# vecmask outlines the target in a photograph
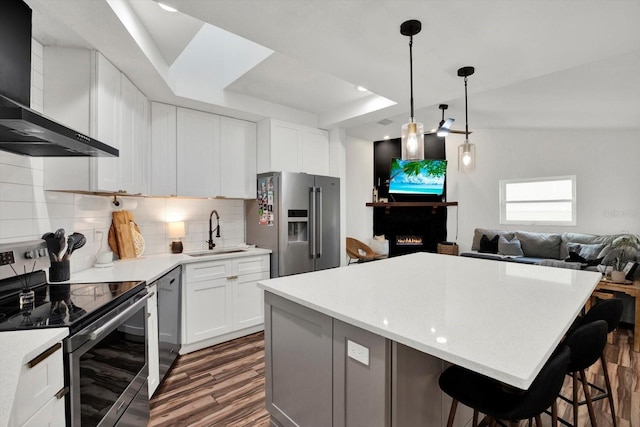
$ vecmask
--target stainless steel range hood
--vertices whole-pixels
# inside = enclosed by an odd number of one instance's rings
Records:
[[[2,0],[0,7],[0,149],[18,154],[41,157],[72,157],[76,156],[91,157],[103,156],[118,157],[119,150],[67,127],[29,108],[31,68],[31,10],[22,0]]]
[[[114,148],[58,123],[30,109],[20,105],[0,95],[0,149],[18,154],[41,157],[100,156],[111,156],[118,157],[119,151]]]

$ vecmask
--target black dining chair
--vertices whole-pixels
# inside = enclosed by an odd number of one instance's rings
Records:
[[[574,330],[579,326],[599,320],[604,320],[607,324],[607,329],[608,333],[613,332],[619,325],[623,309],[623,301],[617,298],[611,298],[613,299],[601,300],[591,307],[589,311],[583,316],[577,318],[572,327]],[[593,402],[607,398],[610,406],[613,426],[617,427],[617,419],[615,413],[615,408],[611,385],[604,353],[604,350],[600,356],[604,379],[605,379],[605,389],[589,381],[588,386],[598,391],[598,394],[591,396],[591,401]],[[586,400],[578,401],[578,405],[583,405],[587,403]],[[567,334],[569,337],[572,333],[571,329]],[[573,405],[573,401],[568,402]]]
[[[565,337],[563,344],[570,348],[571,352],[571,359],[566,373],[572,377],[572,399],[560,394],[557,396],[573,405],[573,424],[563,419],[559,420],[564,424],[570,426],[576,426],[580,403],[578,399],[578,389],[579,391],[578,379],[579,377],[585,396],[585,402],[587,406],[590,420],[593,427],[597,427],[597,424],[588,382],[585,373],[586,369],[600,359],[606,344],[608,331],[608,326],[606,320],[595,320],[597,321],[587,322],[576,328]]]
[[[562,345],[555,351],[527,390],[520,390],[488,377],[455,365],[448,368],[440,375],[439,381],[440,389],[453,398],[447,425],[449,427],[453,425],[458,402],[474,409],[474,427],[477,426],[477,416],[478,412],[485,414],[493,421],[504,420],[514,427],[519,420],[528,420],[535,418],[537,427],[542,426],[540,416],[547,408],[552,407],[552,417],[553,427],[557,426],[557,412],[556,399],[561,389],[569,365],[571,352],[569,347]]]

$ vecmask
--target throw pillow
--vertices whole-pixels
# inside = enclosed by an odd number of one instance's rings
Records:
[[[480,245],[479,252],[482,253],[487,253],[498,254],[498,244],[499,236],[497,235],[490,239],[485,235],[483,235],[480,241]]]
[[[566,245],[567,250],[570,256],[572,252],[574,252],[585,260],[593,260],[597,259],[599,254],[602,250],[604,246],[603,244],[585,244],[568,242]]]
[[[528,257],[554,259],[559,259],[560,254],[561,234],[516,231],[515,235],[520,241],[524,254]]]
[[[505,236],[500,236],[498,242],[498,253],[502,255],[517,256],[523,256],[524,254],[522,250],[520,241],[515,237],[509,241]]]

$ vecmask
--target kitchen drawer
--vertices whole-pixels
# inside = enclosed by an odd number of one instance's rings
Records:
[[[238,258],[233,260],[234,264],[234,268],[233,270],[235,275],[241,275],[261,272],[268,271],[269,267],[269,255],[258,255],[256,256],[251,256]]]
[[[232,260],[226,258],[225,260],[209,261],[187,264],[185,269],[186,273],[186,282],[190,284],[200,282],[224,278],[233,275],[233,269]]]
[[[57,427],[65,425],[65,401],[64,396],[51,398],[41,409],[22,425],[22,427]]]
[[[58,343],[48,349],[46,349],[38,356],[31,361],[27,361],[22,367],[16,394],[15,401],[14,414],[16,425],[21,425],[27,421],[50,401],[64,386],[64,381],[63,352],[61,343]]]

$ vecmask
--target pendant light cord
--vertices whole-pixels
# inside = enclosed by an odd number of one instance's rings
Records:
[[[411,118],[411,122],[414,122],[414,108],[413,87],[413,82],[412,61],[412,52],[413,36],[410,36],[409,46],[410,50],[410,96]]]
[[[469,135],[468,126],[468,111],[467,90],[467,81],[468,77],[466,76],[464,77],[465,93],[465,138],[468,143],[468,133]]]

